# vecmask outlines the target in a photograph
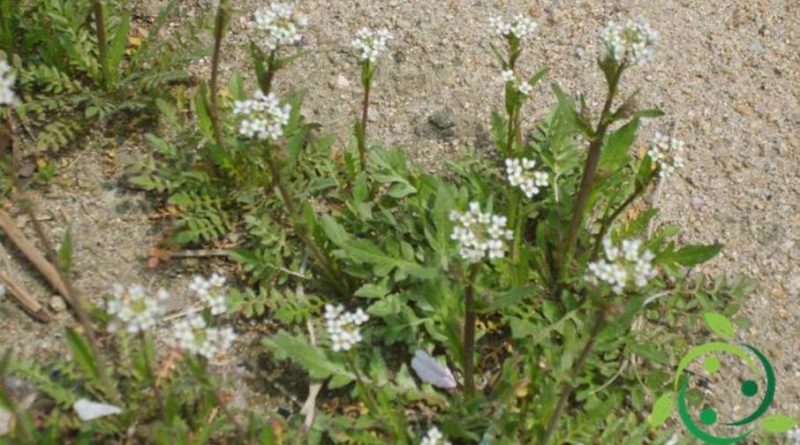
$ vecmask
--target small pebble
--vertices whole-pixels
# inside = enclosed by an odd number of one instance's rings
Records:
[[[333,84],[336,89],[340,89],[342,90],[350,88],[350,81],[344,76],[340,74],[338,75],[337,75],[333,83]]]
[[[67,307],[65,301],[58,295],[54,295],[49,301],[48,305],[50,309],[57,313],[60,313],[66,310]]]

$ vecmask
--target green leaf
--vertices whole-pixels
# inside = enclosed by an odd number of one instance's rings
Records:
[[[377,299],[385,297],[389,292],[385,285],[379,284],[370,283],[366,283],[355,292],[354,295],[359,297],[371,299]]]
[[[88,342],[84,337],[80,335],[71,328],[66,328],[66,338],[73,355],[75,361],[84,372],[89,379],[97,380],[99,377],[99,373],[97,361],[92,352]]]
[[[548,68],[544,68],[534,74],[528,81],[529,85],[534,85],[540,81],[544,76],[548,74],[549,70]]]
[[[601,153],[599,163],[599,168],[608,171],[614,171],[621,167],[628,161],[630,148],[634,142],[640,122],[639,118],[634,118],[609,136],[605,146]]]
[[[674,409],[674,405],[675,393],[669,392],[659,397],[654,404],[650,417],[650,426],[657,427],[663,424],[671,415]]]
[[[655,118],[660,117],[666,115],[662,110],[655,108],[656,109],[651,109],[639,110],[633,113],[633,117],[640,118]]]
[[[351,237],[340,224],[333,219],[330,215],[326,215],[322,218],[322,222],[321,224],[323,231],[329,240],[337,246],[341,247],[345,246]]]
[[[403,272],[421,279],[429,279],[435,277],[438,271],[423,266],[414,262],[409,261],[387,254],[372,242],[364,239],[356,239],[346,243],[341,246],[345,254],[355,261],[370,264],[375,267],[375,273],[383,277],[394,269],[398,269]],[[341,256],[341,252],[336,255]]]
[[[537,289],[533,287],[516,287],[504,292],[500,293],[496,295],[488,306],[477,311],[483,313],[493,312],[504,308],[513,306],[519,303],[525,299],[538,293]]]
[[[718,336],[728,339],[733,338],[735,332],[735,328],[732,322],[726,316],[713,312],[706,312],[704,315],[704,319],[709,329]]]
[[[722,244],[714,244],[710,245],[697,245],[687,246],[674,253],[674,260],[679,264],[688,267],[694,266],[708,261],[718,254],[722,248]]]
[[[772,433],[784,433],[793,428],[796,424],[796,420],[789,416],[784,414],[776,414],[764,418],[761,423],[761,427],[766,431]]]
[[[125,52],[125,50],[128,40],[128,35],[130,27],[131,14],[127,11],[123,13],[119,23],[116,28],[113,39],[110,43],[108,53],[109,65],[115,77]]]
[[[271,337],[265,337],[262,341],[263,344],[275,352],[279,359],[289,358],[296,362],[306,370],[312,379],[324,379],[333,375],[341,375],[352,379],[354,376],[340,366],[330,361],[322,349],[290,335],[283,330]]]
[[[62,271],[67,272],[71,269],[72,263],[73,240],[71,233],[71,227],[68,227],[65,234],[60,246],[58,254],[59,267],[60,267]]]

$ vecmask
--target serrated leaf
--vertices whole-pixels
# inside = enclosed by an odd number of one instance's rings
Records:
[[[766,431],[772,433],[784,433],[792,429],[797,424],[795,419],[785,414],[778,414],[765,417],[761,422],[761,428]]]
[[[629,158],[629,154],[630,148],[634,142],[640,121],[638,118],[635,118],[611,134],[608,139],[601,153],[599,163],[599,168],[604,170],[615,171],[626,163]]]
[[[389,289],[385,286],[381,284],[370,283],[366,283],[355,292],[354,295],[359,297],[371,299],[376,299],[385,297],[389,293]]]
[[[735,335],[735,328],[732,322],[726,317],[718,313],[712,312],[706,312],[704,315],[704,319],[709,329],[718,336],[729,339]]]
[[[321,224],[323,231],[329,240],[337,246],[341,247],[345,245],[351,237],[342,226],[329,215],[325,215],[322,219],[322,223]]]
[[[722,244],[714,244],[710,245],[695,245],[683,247],[674,253],[674,260],[679,264],[688,267],[703,263],[708,261],[718,254],[722,248]]]
[[[671,415],[674,409],[675,395],[672,391],[659,397],[654,404],[650,417],[650,426],[657,427],[663,424]]]

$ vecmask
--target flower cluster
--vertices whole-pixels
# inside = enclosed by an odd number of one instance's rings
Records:
[[[547,172],[533,170],[536,165],[535,160],[531,159],[522,158],[520,159],[505,159],[508,182],[514,187],[518,187],[528,198],[531,198],[539,193],[541,188],[547,186],[549,180]]]
[[[174,330],[174,341],[176,346],[192,354],[197,354],[205,357],[210,360],[218,359],[226,354],[226,351],[230,349],[236,337],[233,329],[229,327],[223,328],[209,327],[203,317],[199,314],[193,314],[189,318],[181,320],[175,323]]]
[[[676,169],[681,168],[685,165],[685,160],[683,156],[685,149],[684,143],[680,140],[664,135],[659,132],[656,132],[652,141],[648,154],[653,161],[659,165],[660,169],[660,174],[662,177],[674,173]]]
[[[449,441],[444,440],[444,436],[436,426],[432,426],[427,432],[425,436],[420,443],[420,445],[450,445]]]
[[[528,96],[533,90],[533,85],[526,81],[518,82],[516,76],[512,70],[502,70],[499,78],[502,83],[506,83],[510,82],[514,83],[516,88],[518,92],[524,96]]]
[[[299,43],[303,40],[298,30],[307,26],[307,17],[302,14],[295,13],[294,9],[294,5],[287,3],[274,3],[268,7],[260,8],[254,13],[253,19],[251,27],[263,33],[259,43],[262,48],[269,52],[277,50],[280,46],[294,45]]]
[[[374,31],[367,28],[362,28],[356,35],[356,37],[351,44],[358,52],[359,60],[364,63],[376,64],[381,55],[387,50],[387,41],[392,38],[387,29]]]
[[[787,435],[788,445],[800,445],[800,428],[794,428],[787,432]]]
[[[513,239],[513,232],[506,229],[507,218],[503,216],[493,215],[487,212],[481,212],[479,203],[472,201],[469,205],[469,211],[462,213],[455,211],[451,212],[450,219],[459,224],[454,228],[451,238],[461,244],[459,253],[462,258],[471,263],[476,263],[488,256],[489,259],[503,258],[508,247],[506,242]]]
[[[490,19],[490,25],[494,30],[497,35],[505,37],[513,36],[520,40],[536,30],[537,24],[529,18],[522,15],[523,14],[517,14],[511,22],[507,22],[501,17],[497,16]]]
[[[16,76],[11,67],[6,60],[0,60],[0,106],[5,105],[14,105],[16,102],[16,97],[13,90],[13,87],[16,81]]]
[[[283,127],[288,124],[292,107],[288,103],[281,107],[277,96],[273,94],[265,95],[259,90],[252,99],[234,102],[234,114],[243,117],[241,122],[239,131],[242,136],[262,140],[278,140],[283,134]]]
[[[195,276],[189,286],[189,289],[195,293],[210,309],[212,315],[219,315],[225,313],[227,309],[225,302],[225,296],[219,292],[225,282],[225,278],[215,273],[208,279],[201,276]]]
[[[362,336],[359,327],[370,319],[367,314],[360,308],[354,312],[345,312],[343,305],[335,306],[328,304],[325,308],[326,329],[331,339],[333,351],[347,351],[362,340]]]
[[[169,298],[169,294],[163,289],[159,289],[155,295],[149,295],[141,285],[131,285],[127,287],[117,284],[114,288],[114,297],[107,302],[107,311],[113,318],[108,327],[110,332],[115,332],[122,328],[129,333],[135,333],[144,331],[155,326],[158,322],[165,309],[163,303]]]
[[[605,43],[609,55],[617,64],[640,65],[650,61],[653,56],[653,47],[658,34],[649,27],[648,23],[628,21],[623,25],[612,22],[609,22],[601,33],[601,36]]]
[[[645,287],[648,281],[656,276],[656,271],[652,264],[655,255],[648,249],[642,250],[642,241],[637,239],[631,240],[623,240],[620,246],[613,246],[610,239],[604,238],[603,243],[605,259],[590,263],[588,267],[589,271],[588,281],[596,285],[600,281],[611,285],[614,293],[621,294],[626,286],[631,282],[637,287]]]

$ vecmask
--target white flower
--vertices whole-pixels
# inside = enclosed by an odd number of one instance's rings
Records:
[[[518,90],[522,95],[527,96],[531,93],[533,89],[532,85],[528,82],[521,82],[517,87]]]
[[[516,77],[514,71],[512,70],[505,70],[501,71],[500,79],[502,83],[505,83],[512,82],[516,81]]]
[[[800,428],[794,428],[787,432],[787,435],[788,445],[800,445]]]
[[[148,295],[143,287],[138,285],[132,285],[127,288],[118,284],[114,286],[114,296],[107,302],[107,312],[114,317],[108,326],[109,332],[115,332],[122,327],[129,333],[137,333],[154,327],[158,322],[165,309],[163,302],[169,298],[169,294],[163,289],[159,289],[155,295]]]
[[[605,259],[589,263],[588,267],[589,273],[587,280],[592,284],[596,285],[601,281],[611,286],[614,293],[621,294],[629,283],[639,288],[645,287],[650,279],[654,278],[657,273],[652,264],[655,255],[648,249],[642,249],[642,241],[637,239],[631,240],[623,240],[620,246],[614,246],[609,238],[604,238],[603,243]]]
[[[220,289],[224,286],[225,278],[215,273],[207,279],[201,276],[195,276],[189,285],[189,289],[195,293],[203,302],[207,306],[209,307],[212,315],[219,315],[224,313],[228,310],[225,301],[225,296]]]
[[[392,38],[387,29],[374,31],[367,28],[363,28],[356,33],[356,38],[351,42],[351,46],[357,50],[359,61],[363,63],[367,63],[376,64],[381,55],[387,50],[387,41]]]
[[[441,432],[436,426],[432,426],[427,432],[425,436],[420,443],[420,445],[450,445],[449,441],[444,440],[444,436]]]
[[[262,140],[278,140],[283,134],[283,128],[288,124],[292,107],[288,103],[281,107],[277,96],[272,93],[265,96],[261,91],[257,91],[252,99],[234,102],[234,115],[242,116],[239,133],[244,137]]]
[[[225,356],[227,352],[231,347],[236,338],[233,329],[229,327],[225,328],[209,327],[201,315],[197,314],[192,314],[186,319],[181,320],[175,323],[174,328],[174,342],[176,346],[190,353],[203,356],[210,360],[215,360]]]
[[[294,45],[302,42],[302,37],[298,30],[307,26],[307,19],[305,15],[295,13],[293,4],[288,3],[274,3],[267,7],[259,8],[254,14],[251,27],[261,32],[258,42],[263,49],[268,52],[276,50],[281,46]]]
[[[537,24],[528,17],[518,14],[514,18],[511,22],[507,22],[501,17],[497,16],[490,19],[490,25],[496,34],[503,37],[508,37],[513,36],[520,40],[536,30]]]
[[[508,247],[506,242],[513,239],[513,231],[505,229],[507,222],[506,217],[481,212],[479,202],[470,202],[469,211],[462,214],[456,211],[451,212],[450,219],[459,224],[454,227],[451,238],[461,244],[459,254],[465,260],[471,263],[477,263],[485,258],[492,259],[503,258]]]
[[[16,104],[16,97],[13,90],[13,87],[16,81],[16,76],[9,65],[6,60],[0,60],[0,106],[5,105],[10,106]]]
[[[331,349],[334,351],[348,351],[363,339],[359,327],[368,321],[369,317],[363,310],[359,308],[354,312],[345,312],[343,305],[334,306],[329,304],[325,306],[325,312],[324,317],[326,321],[326,327],[332,343]]]
[[[656,132],[652,141],[648,154],[653,162],[657,163],[660,167],[659,175],[662,177],[672,174],[678,169],[684,167],[685,163],[685,158],[683,157],[685,150],[685,145],[683,141],[664,135],[659,132]]]
[[[658,34],[651,29],[647,23],[643,22],[638,23],[629,20],[623,25],[612,22],[608,22],[601,34],[601,36],[605,43],[608,54],[616,63],[620,64],[625,63],[629,65],[633,65],[637,64],[641,65],[652,60],[653,54],[653,47]]]
[[[512,186],[520,188],[527,197],[531,198],[539,193],[541,188],[547,186],[549,182],[548,173],[533,170],[536,164],[533,159],[520,158],[522,159],[506,159],[505,163],[506,165],[507,179]]]

